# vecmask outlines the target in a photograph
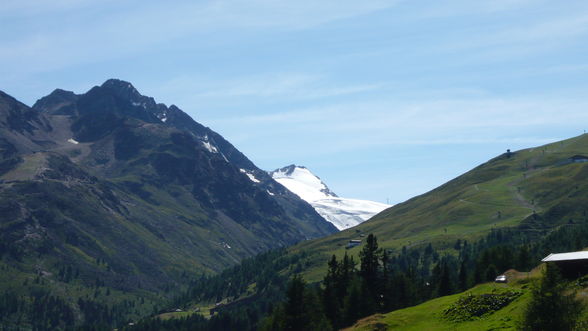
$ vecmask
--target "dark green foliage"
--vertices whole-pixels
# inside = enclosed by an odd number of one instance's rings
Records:
[[[362,313],[362,295],[360,282],[356,277],[349,283],[348,295],[344,298],[343,309],[343,317],[344,325],[348,326],[352,324],[359,319],[364,316]]]
[[[342,305],[338,291],[339,283],[341,282],[338,262],[334,254],[328,264],[328,270],[326,275],[323,280],[324,291],[322,304],[325,310],[326,317],[333,322],[333,325],[337,326],[341,324],[340,319]]]
[[[515,268],[520,271],[527,271],[533,267],[534,267],[534,264],[531,255],[527,246],[525,245],[521,245],[518,250],[516,257],[516,264]]]
[[[464,290],[470,287],[471,282],[470,281],[470,273],[468,269],[467,262],[465,259],[461,261],[459,272],[458,281],[458,285],[459,289],[463,291]]]
[[[260,329],[270,331],[278,331],[285,330],[300,331],[313,330],[320,331],[333,329],[331,325],[324,314],[316,289],[307,286],[301,276],[295,275],[288,285],[286,302],[278,306],[269,317],[262,322]]]
[[[575,232],[568,227],[562,227],[541,238],[528,238],[515,229],[494,230],[484,238],[474,243],[462,241],[458,256],[440,256],[431,244],[420,248],[405,248],[394,254],[382,251],[377,246],[377,238],[373,237],[362,255],[368,265],[358,266],[347,254],[340,260],[333,256],[328,262],[328,269],[319,292],[316,287],[305,285],[303,302],[315,302],[311,305],[322,315],[330,328],[338,329],[351,325],[359,319],[371,313],[381,311],[385,312],[414,305],[438,296],[450,294],[467,289],[474,285],[476,275],[480,275],[481,281],[513,267],[536,265],[539,260],[546,255],[546,248],[562,251],[579,249],[585,242],[583,235],[588,234],[588,224],[574,225]],[[173,304],[174,308],[190,301],[219,301],[223,298],[231,298],[235,301],[224,306],[210,321],[194,318],[165,321],[153,320],[143,321],[141,325],[150,330],[213,330],[212,325],[232,326],[240,330],[284,330],[287,315],[284,302],[287,296],[287,278],[277,273],[288,266],[304,265],[307,254],[288,255],[285,249],[262,254],[213,277],[203,277],[191,283],[191,288]],[[474,316],[490,311],[506,299],[500,296],[492,296],[487,298],[463,299],[476,307]],[[368,294],[363,274],[376,280],[370,287],[379,290],[379,295]],[[250,300],[237,299],[246,293],[248,284],[256,283],[257,287]],[[571,242],[562,239],[575,233],[573,237],[578,239]],[[292,305],[289,313],[295,313]],[[375,261],[372,256],[378,256],[379,260]]]
[[[372,287],[377,282],[378,278],[380,263],[380,258],[381,252],[378,248],[377,238],[373,234],[369,234],[367,238],[366,243],[363,247],[359,254],[360,258],[360,274],[368,287],[369,290],[376,291],[376,289]]]
[[[477,295],[468,294],[461,297],[453,304],[449,307],[443,310],[443,317],[449,320],[457,322],[466,321],[489,314],[501,309],[520,296],[523,293],[516,291],[508,291],[501,293],[493,293]]]
[[[34,330],[43,330],[62,329],[73,326],[75,322],[74,313],[69,304],[60,298],[49,294],[43,290],[31,296],[24,296],[11,292],[7,291],[0,295],[0,325],[7,326],[22,326],[23,322]]]
[[[217,313],[209,320],[193,317],[161,321],[157,319],[146,319],[140,322],[140,327],[149,330],[255,330],[261,327],[259,323],[262,317],[273,311],[276,318],[271,320],[266,319],[263,325],[270,325],[270,330],[274,329],[283,324],[283,306],[278,303],[284,300],[288,281],[286,276],[280,275],[279,271],[289,265],[293,265],[304,260],[306,254],[286,255],[286,249],[280,249],[263,253],[254,257],[243,260],[241,264],[228,269],[217,275],[208,277],[204,276],[190,282],[189,289],[175,299],[170,306],[175,307],[185,307],[197,302],[219,302],[225,297],[229,302],[216,308]],[[249,284],[256,284],[254,292],[250,294]],[[314,306],[322,306],[318,302]]]
[[[287,300],[284,307],[285,318],[284,319],[284,328],[287,330],[303,330],[310,322],[306,310],[304,293],[306,284],[300,276],[296,275],[290,282],[287,291]]]
[[[526,330],[539,331],[558,330],[565,331],[574,329],[578,321],[582,308],[581,303],[575,299],[575,292],[567,293],[568,285],[563,279],[556,265],[547,262],[546,267],[543,272],[543,278],[532,289],[532,298],[528,306],[525,311],[521,329]]]
[[[438,292],[439,296],[443,296],[448,295],[454,292],[455,287],[454,285],[455,283],[452,278],[452,274],[448,265],[449,263],[445,259],[441,262],[438,288]]]
[[[361,284],[362,288],[361,295],[359,299],[360,303],[360,314],[363,316],[367,316],[381,310],[381,303],[383,296],[381,289],[384,284],[380,281],[383,277],[383,271],[380,264],[381,260],[382,252],[378,247],[377,239],[373,234],[369,234],[365,244],[359,254],[360,258],[360,268],[359,275],[361,279]]]
[[[190,282],[188,290],[174,300],[174,305],[181,305],[187,302],[215,302],[219,301],[223,298],[229,298],[236,299],[240,296],[246,293],[249,285],[255,283],[256,285],[256,292],[267,294],[273,292],[275,286],[279,290],[284,289],[287,281],[287,277],[279,275],[279,271],[289,265],[292,265],[305,258],[306,254],[286,255],[286,249],[278,249],[260,254],[256,257],[244,259],[240,264],[224,271],[217,275],[208,277],[204,276]]]
[[[301,276],[294,276],[288,287],[287,294],[287,300],[284,306],[284,330],[300,331],[313,330],[320,331],[330,329],[331,327],[322,310],[316,291],[311,288],[306,287],[306,284]]]

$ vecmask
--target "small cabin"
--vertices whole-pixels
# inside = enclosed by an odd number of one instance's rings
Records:
[[[552,254],[549,255],[542,260],[542,262],[548,262],[556,264],[559,268],[562,274],[566,278],[573,279],[588,274],[588,251],[580,251],[576,252],[571,252]]]
[[[579,155],[575,155],[571,157],[570,156],[569,160],[574,163],[579,163],[588,162],[588,158],[587,156]]]
[[[349,240],[349,241],[346,246],[346,249],[348,249],[352,248],[361,244],[361,240]]]

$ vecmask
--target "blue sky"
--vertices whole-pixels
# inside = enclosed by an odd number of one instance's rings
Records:
[[[70,0],[40,1],[3,0],[0,10],[0,89],[30,105],[57,87],[81,93],[111,77],[131,81],[140,92],[167,104],[176,104],[196,120],[222,134],[262,169],[270,170],[293,163],[305,165],[318,175],[340,196],[398,203],[435,187],[506,150],[530,147],[581,134],[588,126],[588,1],[497,0],[493,1],[304,1],[158,1]]]

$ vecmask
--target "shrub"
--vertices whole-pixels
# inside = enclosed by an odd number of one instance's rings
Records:
[[[458,322],[472,320],[494,312],[499,310],[506,306],[522,294],[518,291],[508,291],[501,293],[495,293],[476,295],[469,294],[462,296],[452,305],[443,311],[443,317],[448,320]]]

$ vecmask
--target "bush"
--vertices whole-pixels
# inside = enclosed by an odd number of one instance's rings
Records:
[[[489,294],[473,295],[471,294],[460,297],[454,304],[444,310],[443,313],[444,318],[448,320],[458,322],[472,320],[494,312],[499,310],[506,306],[522,294],[518,291],[509,291],[497,294],[493,293]]]

